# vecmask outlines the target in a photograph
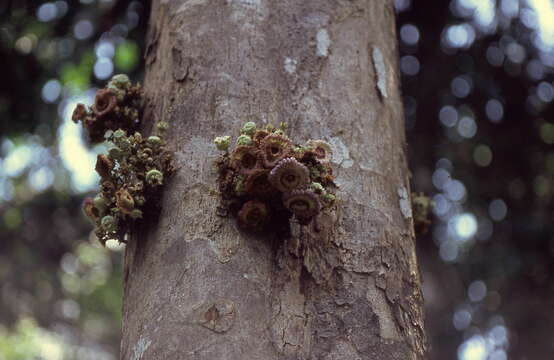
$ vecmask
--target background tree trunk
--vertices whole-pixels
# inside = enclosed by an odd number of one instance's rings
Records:
[[[153,3],[146,55],[146,127],[159,119],[170,123],[169,144],[174,150],[179,171],[168,185],[159,222],[141,232],[127,245],[125,263],[125,290],[122,359],[423,359],[425,350],[419,273],[415,256],[407,167],[405,159],[403,119],[396,62],[397,54],[392,1],[300,0],[199,0],[161,1]],[[212,160],[219,156],[211,141],[216,135],[237,134],[242,122],[254,120],[257,124],[289,122],[289,137],[298,142],[320,138],[329,142],[334,150],[333,162],[341,201],[338,211],[319,220],[321,229],[292,225],[292,238],[262,237],[238,231],[234,219],[217,217],[218,198],[210,194],[217,180]]]

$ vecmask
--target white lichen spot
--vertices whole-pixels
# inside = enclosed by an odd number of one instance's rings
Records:
[[[297,61],[293,59],[286,57],[284,61],[284,68],[287,73],[292,74],[296,71]]]
[[[387,76],[386,65],[384,61],[384,57],[382,53],[379,48],[373,47],[372,55],[374,67],[377,79],[377,87],[382,97],[385,98],[388,96],[387,87]]]
[[[412,217],[412,209],[409,196],[407,191],[405,187],[400,187],[402,188],[398,188],[398,192],[400,208],[401,211],[403,216],[407,219]]]
[[[131,359],[132,360],[140,360],[144,354],[145,352],[151,344],[151,340],[140,338],[133,348],[133,355]]]
[[[332,150],[332,156],[331,161],[336,164],[344,168],[349,168],[353,166],[353,161],[350,157],[349,151],[348,147],[344,144],[340,138],[336,137],[332,137],[328,140]]]
[[[331,42],[328,31],[327,30],[323,28],[318,31],[316,36],[317,46],[317,55],[323,57],[329,56],[328,55],[329,49]]]

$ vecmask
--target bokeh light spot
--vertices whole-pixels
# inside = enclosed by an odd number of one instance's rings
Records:
[[[47,103],[54,103],[59,97],[61,93],[62,88],[60,83],[57,79],[54,79],[47,81],[42,88],[41,95],[43,100]]]
[[[475,335],[465,341],[459,346],[458,351],[458,360],[486,360],[488,353],[486,343],[484,338],[480,335]]]
[[[470,213],[463,213],[453,217],[450,221],[452,225],[453,229],[458,237],[462,239],[468,239],[472,237],[476,234],[477,230],[477,221],[474,215]]]
[[[74,123],[71,119],[72,112],[78,102],[86,103],[90,103],[93,99],[89,98],[75,98],[68,102],[65,106],[63,113],[63,122],[59,128],[59,150],[60,156],[65,166],[71,173],[71,182],[73,189],[77,192],[84,192],[92,190],[97,186],[98,176],[94,170],[96,161],[96,154],[87,150],[82,137],[82,126]]]
[[[415,57],[411,55],[406,55],[408,56],[403,56],[400,60],[400,67],[402,72],[407,75],[413,76],[418,74],[420,70],[420,65],[419,60]]]
[[[540,136],[543,141],[548,144],[553,144],[554,142],[554,125],[550,123],[544,123],[540,128]]]
[[[482,301],[485,297],[487,293],[487,289],[486,285],[483,281],[479,280],[475,281],[473,281],[468,288],[468,298],[473,302],[477,302]]]
[[[461,118],[459,124],[458,122],[457,130],[460,135],[465,138],[471,138],[476,135],[477,129],[477,125],[474,119],[466,116]]]
[[[460,309],[456,311],[455,310],[453,317],[453,323],[454,327],[458,330],[465,330],[470,325],[472,320],[472,316],[471,312],[467,309]]]
[[[403,42],[408,45],[415,45],[418,43],[420,36],[419,29],[418,31],[417,27],[411,24],[406,24],[401,27],[400,32],[400,37]]]
[[[4,212],[3,219],[6,228],[10,229],[14,229],[18,227],[22,222],[22,215],[19,208],[13,207],[8,209]]]
[[[491,218],[495,221],[501,221],[506,217],[508,209],[506,203],[501,199],[494,199],[489,205],[489,214]]]
[[[112,74],[114,69],[112,61],[109,58],[105,57],[101,57],[95,62],[94,69],[94,73],[97,78],[101,80],[103,80],[109,78]]]
[[[475,146],[473,153],[473,159],[476,165],[480,166],[481,167],[485,167],[489,166],[492,161],[493,157],[493,154],[489,146],[482,144]]]
[[[548,197],[550,193],[551,188],[550,181],[545,176],[539,175],[534,178],[533,183],[533,189],[537,197]]]
[[[491,122],[496,123],[500,122],[502,120],[504,113],[504,108],[502,104],[499,100],[495,99],[491,99],[487,101],[485,109],[487,117],[488,117]]]
[[[466,76],[459,76],[455,78],[454,78],[451,83],[451,90],[454,95],[459,98],[464,98],[468,96],[471,92],[472,90],[472,86],[473,86],[470,78]]]
[[[84,40],[92,36],[94,30],[92,22],[89,20],[80,20],[75,24],[74,29],[74,36],[79,40]]]
[[[53,20],[57,17],[58,11],[58,9],[54,3],[48,2],[43,4],[37,9],[37,17],[40,21],[45,22],[47,22]]]
[[[439,117],[440,121],[443,125],[447,127],[451,127],[455,126],[458,120],[458,113],[456,109],[452,106],[448,105],[442,107],[439,112]]]

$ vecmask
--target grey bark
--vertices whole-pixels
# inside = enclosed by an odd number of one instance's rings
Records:
[[[147,129],[155,121],[164,120],[170,124],[169,145],[175,152],[178,171],[166,189],[159,221],[143,228],[129,243],[125,255],[125,287],[122,359],[424,359],[425,346],[420,279],[415,255],[402,110],[399,89],[395,27],[392,1],[318,0],[164,0],[154,1],[147,43],[145,88]],[[289,122],[289,136],[300,144],[311,138],[327,140],[334,148],[333,162],[341,201],[338,210],[319,219],[317,227],[292,224],[292,235],[289,239],[243,233],[232,219],[216,216],[217,197],[210,190],[216,188],[213,161],[219,155],[211,142],[216,135],[236,134],[244,121],[254,121],[259,124]]]

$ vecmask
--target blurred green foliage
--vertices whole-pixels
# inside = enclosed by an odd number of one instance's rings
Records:
[[[116,50],[115,57],[115,64],[118,71],[129,72],[135,70],[139,63],[140,50],[137,44],[133,42],[125,41],[118,45]]]
[[[68,88],[73,93],[77,93],[82,92],[90,87],[91,83],[90,84],[92,71],[95,60],[94,55],[92,51],[86,51],[82,56],[79,63],[65,63],[61,66],[60,73],[60,77],[62,84]]]
[[[35,320],[29,317],[19,319],[13,331],[7,331],[7,329],[0,327],[0,360],[27,360],[31,359],[62,360],[64,355],[64,343],[58,336],[39,327]]]

